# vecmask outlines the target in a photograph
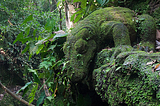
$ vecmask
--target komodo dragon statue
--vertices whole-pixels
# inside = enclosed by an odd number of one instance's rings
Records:
[[[147,46],[152,49],[154,50],[155,40],[156,26],[153,18],[147,14],[143,14],[138,16],[131,10],[127,8],[119,7],[108,7],[106,8],[97,10],[88,16],[78,23],[75,27],[69,34],[63,48],[67,62],[68,69],[68,73],[71,77],[71,81],[74,82],[81,82],[88,78],[89,75],[92,75],[92,72],[94,69],[95,55],[96,57],[97,53],[108,46],[111,47],[117,47],[121,45],[126,45],[130,46],[134,44],[135,41],[136,43],[137,37],[137,26],[141,28],[140,31],[141,31],[140,36],[140,41],[142,45]]]

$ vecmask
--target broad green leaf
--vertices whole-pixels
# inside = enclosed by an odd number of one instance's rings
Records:
[[[47,49],[49,50],[53,50],[56,46],[57,45],[49,45],[51,46]]]
[[[38,76],[36,70],[31,69],[27,69],[29,70],[29,72],[33,73],[37,76]]]
[[[21,91],[23,90],[23,95],[21,96],[24,96],[27,92],[28,91],[30,86],[33,82],[32,81],[27,83],[26,82],[25,86],[23,86],[19,91],[18,90],[16,94],[17,94]]]
[[[109,0],[97,0],[98,3],[102,6],[103,6],[109,2]]]
[[[36,103],[36,106],[39,106],[43,101],[45,97],[45,92],[42,92]]]
[[[53,41],[55,38],[61,37],[65,37],[69,34],[67,33],[63,34],[57,34],[53,37]]]
[[[110,0],[105,1],[105,3],[103,5],[107,4],[109,1]]]
[[[43,49],[44,45],[42,44],[43,45],[39,45],[37,50],[36,53],[37,54],[39,54],[42,49]]]
[[[38,41],[35,45],[43,44],[45,40],[46,41],[48,38],[49,37],[45,37],[45,38]]]
[[[33,39],[31,37],[28,37],[18,40],[22,42],[22,44],[23,44],[27,42],[27,41],[31,41]]]
[[[71,21],[73,21],[75,17],[76,13],[74,13],[71,17]]]
[[[100,4],[101,4],[103,0],[95,0]]]
[[[34,82],[38,83],[40,86],[41,84],[40,80],[37,75],[33,74]]]
[[[52,67],[52,62],[44,61],[40,63],[39,68],[42,69],[43,68],[48,69],[51,65]]]
[[[75,19],[74,22],[75,23],[79,21],[81,19],[82,15],[80,14],[78,14]]]
[[[47,99],[51,102],[54,98],[54,96],[50,96],[45,98]]]
[[[13,44],[15,44],[18,40],[23,39],[23,32],[22,32],[18,34],[16,39],[14,40]]]
[[[49,60],[52,62],[56,62],[56,57],[53,57]]]
[[[86,9],[80,9],[82,10],[77,9],[80,10],[75,13],[76,14],[81,14],[86,11],[84,10]]]
[[[57,8],[59,6],[61,2],[59,0],[57,3]]]
[[[22,54],[28,51],[29,47],[29,44],[27,44],[25,48],[22,52]]]
[[[80,0],[73,0],[73,3],[78,2],[80,2]]]
[[[44,29],[50,32],[52,31],[55,23],[53,22],[56,21],[52,19],[48,19],[46,24],[45,25]]]
[[[29,72],[31,72],[33,74],[34,82],[36,82],[41,85],[40,80],[38,77],[38,75],[36,71],[37,70],[29,69],[28,68]]]
[[[30,32],[30,26],[26,28],[25,31],[25,36],[28,36]]]
[[[83,8],[85,8],[87,4],[87,0],[81,0],[81,8],[85,9]]]
[[[30,44],[29,51],[31,55],[35,54],[38,48],[38,46],[33,44]]]
[[[32,14],[30,15],[25,19],[21,25],[21,26],[29,21],[31,21],[33,19],[33,15]]]
[[[39,78],[44,78],[45,74],[43,73],[39,73],[39,77],[38,75]]]

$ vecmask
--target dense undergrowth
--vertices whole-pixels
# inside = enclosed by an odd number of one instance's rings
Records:
[[[61,5],[64,9],[65,0],[58,0],[55,6],[53,2],[49,2],[45,0],[2,0],[0,4],[0,70],[0,81],[7,86],[12,85],[19,85],[23,86],[19,92],[23,91],[22,96],[30,103],[36,104],[37,106],[41,104],[48,106],[49,105],[63,105],[67,106],[74,105],[89,105],[94,104],[94,100],[98,98],[94,91],[86,91],[89,89],[84,86],[86,85],[77,84],[77,86],[70,86],[73,85],[69,80],[71,76],[67,76],[65,65],[67,63],[64,58],[62,47],[66,39],[67,33],[59,34],[53,33],[60,30],[60,21],[62,21],[63,30],[66,31],[64,19],[60,19],[58,8]],[[77,12],[71,17],[74,22],[77,22],[85,17],[97,9],[103,8],[109,6],[118,6],[129,7],[133,4],[133,0],[97,0],[97,2],[83,0],[81,3],[81,9]],[[130,8],[134,10],[139,14],[146,13],[150,13],[149,5],[146,4],[150,2],[150,0],[140,2],[144,3],[143,8],[136,4]],[[157,9],[151,14],[155,19],[158,26],[160,23],[159,17],[160,17],[159,13],[160,9]],[[6,96],[4,101],[0,101],[1,104],[6,105],[10,105],[5,101],[14,101],[14,99],[8,99]],[[14,103],[10,102],[11,104],[20,105],[18,101]],[[81,1],[79,0],[74,0],[74,2]],[[63,18],[65,13],[62,12]],[[78,16],[75,19],[74,16]],[[100,102],[102,100],[97,100]]]

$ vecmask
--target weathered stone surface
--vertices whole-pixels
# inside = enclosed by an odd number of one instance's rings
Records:
[[[100,51],[107,46],[112,47],[116,47],[122,45],[131,45],[136,39],[136,28],[135,15],[133,11],[127,8],[117,7],[110,7],[102,9],[101,9],[94,12],[83,20],[78,23],[77,25],[71,32],[67,37],[67,40],[63,48],[64,50],[65,56],[67,61],[68,61],[67,65],[69,70],[68,69],[68,73],[71,77],[72,82],[81,82],[81,81],[86,79],[89,73],[89,71],[92,71],[94,67],[91,67],[91,64],[94,63],[94,60],[96,53]],[[118,52],[121,49],[117,49],[118,51],[114,53],[118,54],[116,55],[120,54]],[[112,58],[113,60],[114,62],[114,58]]]

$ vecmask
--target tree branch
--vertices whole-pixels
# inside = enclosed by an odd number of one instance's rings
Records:
[[[4,90],[5,91],[13,97],[23,103],[29,106],[35,106],[33,104],[29,104],[28,102],[23,99],[19,97],[14,93],[12,92],[0,82],[0,85]]]

